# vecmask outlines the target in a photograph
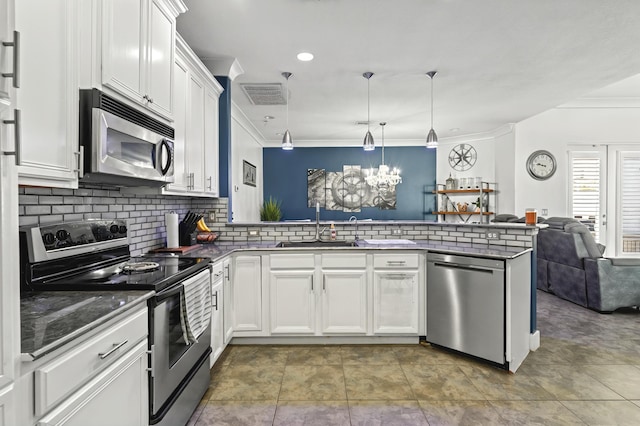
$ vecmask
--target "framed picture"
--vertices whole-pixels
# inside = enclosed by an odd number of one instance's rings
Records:
[[[256,185],[256,166],[244,160],[243,161],[243,183],[247,185],[255,187]]]

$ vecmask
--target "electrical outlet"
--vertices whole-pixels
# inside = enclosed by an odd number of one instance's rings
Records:
[[[548,209],[544,208],[542,209],[541,210],[541,215],[544,216],[548,216]]]
[[[215,222],[215,213],[214,211],[210,211],[208,215],[209,221],[211,222]]]
[[[488,240],[493,240],[500,239],[500,237],[502,233],[499,231],[486,231],[485,234],[485,238]]]
[[[392,235],[402,235],[403,233],[401,228],[396,228],[398,229],[393,229],[392,231]]]
[[[249,236],[259,236],[260,234],[259,230],[255,229],[256,230],[249,230],[248,233]]]

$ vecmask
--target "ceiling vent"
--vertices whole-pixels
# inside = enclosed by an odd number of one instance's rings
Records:
[[[285,97],[282,84],[278,83],[265,83],[261,84],[253,83],[245,83],[240,85],[247,96],[253,105],[263,105],[267,106],[274,105],[285,105]]]

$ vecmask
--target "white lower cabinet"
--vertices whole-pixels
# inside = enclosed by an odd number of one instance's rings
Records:
[[[271,334],[291,333],[298,334],[313,334],[315,330],[315,308],[314,270],[288,270],[284,271],[270,270],[270,300]]]
[[[373,325],[375,334],[394,334],[399,333],[418,334],[419,304],[418,271],[376,271],[374,275],[374,314]]]
[[[38,426],[84,426],[88,425],[99,426],[139,426],[148,424],[148,389],[146,385],[147,377],[147,340],[145,339],[58,406],[38,422]]]
[[[231,279],[230,304],[233,308],[233,332],[262,331],[262,289],[261,266],[261,257],[258,255],[240,255],[233,258],[232,278]]]
[[[366,253],[322,253],[321,258],[322,278],[321,300],[322,312],[322,334],[367,334],[367,329],[368,305],[367,301],[368,289]]]

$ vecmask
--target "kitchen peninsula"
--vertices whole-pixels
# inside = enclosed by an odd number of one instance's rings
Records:
[[[438,284],[431,274],[427,260],[433,254],[444,256],[437,266],[447,263],[447,255],[491,263],[496,272],[464,266],[463,273],[472,286],[489,272],[495,277],[494,288],[499,289],[500,324],[486,324],[485,330],[501,330],[498,352],[503,358],[492,361],[514,372],[531,349],[538,346],[531,306],[535,306],[531,296],[531,256],[537,227],[518,224],[467,225],[418,222],[376,222],[359,223],[359,239],[350,247],[335,245],[327,238],[308,247],[288,247],[283,241],[313,241],[315,223],[276,223],[229,224],[220,229],[221,239],[213,245],[204,245],[194,254],[211,258],[215,267],[226,277],[222,292],[224,325],[220,332],[235,344],[252,343],[276,344],[353,343],[417,343],[421,336],[431,343],[428,310],[430,288]],[[479,324],[489,317],[476,300],[457,300],[458,304]],[[335,222],[339,241],[355,242],[355,224]],[[464,352],[464,347],[443,346]],[[486,359],[482,354],[467,350],[471,354]],[[498,240],[486,240],[487,233]],[[394,233],[393,229],[401,229],[402,234]]]

